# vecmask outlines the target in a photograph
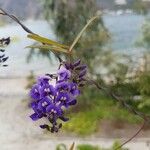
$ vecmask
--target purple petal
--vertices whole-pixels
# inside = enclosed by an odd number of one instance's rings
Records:
[[[43,85],[48,84],[50,82],[48,81],[52,79],[50,77],[45,75],[46,76],[42,76],[38,77],[38,84]]]
[[[57,73],[59,77],[59,80],[63,80],[61,81],[69,79],[71,76],[71,72],[64,67],[61,67],[58,71]]]
[[[53,101],[49,98],[47,97],[43,99],[38,103],[38,109],[45,113],[46,111],[46,107],[51,104],[51,101]]]
[[[61,106],[56,106],[52,104],[48,106],[47,106],[46,110],[48,113],[52,113],[52,110],[57,112],[54,113],[59,116],[62,115],[62,111],[60,107]]]
[[[34,100],[39,100],[40,99],[39,86],[40,85],[36,84],[32,86],[34,87],[31,88],[30,94],[31,98],[36,99]]]
[[[77,96],[81,93],[80,92],[77,88],[77,84],[75,83],[71,83],[71,86],[70,91],[73,96]]]
[[[34,121],[38,121],[36,120],[41,119],[37,116],[39,115],[35,113],[30,116],[30,118]]]
[[[57,97],[56,100],[56,102],[60,102],[58,101],[63,102],[68,102],[70,99],[69,95],[67,94],[69,93],[66,93],[60,92]]]
[[[43,85],[40,89],[39,91],[40,93],[40,98],[43,98],[47,96],[55,96],[56,92],[55,91],[55,87],[54,89],[53,85],[49,84],[45,84],[47,85]]]
[[[50,129],[49,125],[45,124],[39,126],[41,127],[39,128],[46,129],[49,131],[50,131]]]
[[[79,58],[76,62],[74,62],[73,66],[76,67],[80,65],[81,61]]]
[[[86,75],[87,71],[86,69],[85,69],[81,71],[79,75],[79,78],[81,78]]]
[[[31,104],[31,108],[36,112],[37,112],[37,103],[36,102],[32,102]]]
[[[87,65],[82,65],[80,66],[75,68],[75,70],[83,70],[87,68]]]
[[[73,100],[69,102],[68,101],[68,105],[76,105],[77,101],[75,98],[74,100]]]
[[[66,122],[70,119],[68,118],[66,118],[63,116],[58,117],[63,121]]]
[[[50,104],[52,105],[49,105],[46,109],[47,112],[51,112],[52,109],[55,109],[54,105]]]
[[[70,89],[70,84],[67,82],[59,82],[61,83],[57,83],[56,86],[56,90],[61,91],[69,91]]]

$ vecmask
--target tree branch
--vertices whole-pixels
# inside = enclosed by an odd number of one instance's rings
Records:
[[[12,15],[8,13],[4,10],[1,8],[0,7],[0,12],[1,10],[0,14],[6,16],[7,16],[12,19],[20,25],[26,32],[32,34],[36,34],[33,32],[29,29],[23,24],[20,22],[18,18],[13,15]]]
[[[145,121],[150,122],[150,116],[148,116],[143,113],[136,110],[125,102],[121,96],[117,96],[116,94],[112,92],[106,87],[100,85],[100,84],[93,80],[88,79],[87,81],[86,79],[86,81],[95,85],[98,89],[103,91],[105,94],[110,96],[115,99],[119,102],[127,109],[134,114],[138,116],[144,120],[147,120]]]
[[[146,124],[146,120],[144,120],[142,125],[136,133],[126,141],[116,148],[114,149],[117,150],[121,148],[126,144],[130,142],[132,140],[141,132],[145,125]]]
[[[130,138],[114,150],[117,150],[122,147],[136,137],[142,130],[147,122],[149,123],[150,121],[150,116],[148,116],[140,112],[139,112],[125,102],[122,98],[122,97],[116,95],[105,87],[104,87],[100,85],[96,81],[92,80],[87,79],[89,80],[86,81],[93,84],[100,90],[101,90],[106,94],[117,100],[119,102],[127,109],[134,114],[138,116],[143,119],[143,123],[139,130]]]

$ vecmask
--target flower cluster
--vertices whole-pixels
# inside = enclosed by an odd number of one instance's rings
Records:
[[[0,49],[0,53],[2,53],[0,56],[0,66],[5,67],[9,66],[5,64],[4,64],[7,60],[9,57],[7,56],[5,56],[4,52],[6,51],[4,49]]]
[[[86,65],[81,65],[81,61],[77,60],[75,63],[71,63],[63,62],[58,70],[57,74],[47,74],[43,77],[39,77],[37,82],[32,88],[30,92],[30,95],[32,99],[31,106],[31,107],[34,111],[34,113],[30,116],[33,121],[39,120],[39,119],[43,118],[47,118],[51,125],[45,124],[39,126],[43,129],[46,129],[52,132],[58,132],[59,128],[61,128],[62,124],[57,122],[58,118],[59,119],[63,121],[68,121],[69,119],[65,117],[64,116],[64,110],[68,108],[68,107],[76,104],[77,102],[76,98],[80,93],[80,92],[79,88],[84,85],[85,79],[84,80],[87,70],[87,69]]]
[[[9,66],[5,64],[4,64],[8,59],[10,57],[6,56],[5,56],[4,52],[6,51],[4,49],[0,49],[0,54],[1,52],[0,57],[0,66],[5,67]],[[8,38],[4,38],[0,39],[0,47],[4,47],[8,45],[9,45],[10,41],[10,40],[9,36]]]

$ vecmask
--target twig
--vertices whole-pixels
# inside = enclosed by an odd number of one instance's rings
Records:
[[[93,80],[88,80],[86,81],[93,84],[100,90],[101,90],[106,94],[117,100],[119,102],[127,109],[134,114],[138,116],[144,120],[147,120],[147,122],[150,122],[150,116],[148,116],[146,115],[141,112],[139,112],[125,102],[122,98],[123,97],[118,96],[112,92],[107,89],[107,88],[100,85],[95,81]]]
[[[121,148],[126,144],[132,140],[141,132],[145,125],[146,124],[146,120],[145,119],[142,125],[136,133],[130,138],[126,141],[116,148],[114,149],[117,150]]]
[[[101,90],[106,94],[110,96],[118,101],[126,108],[131,112],[143,119],[143,123],[139,130],[130,138],[114,150],[117,150],[122,147],[136,137],[142,130],[147,122],[150,122],[150,116],[146,116],[146,115],[140,112],[139,112],[132,107],[127,104],[121,97],[116,95],[112,92],[108,90],[108,89],[104,87],[99,85],[96,81],[92,80],[88,80],[86,81],[93,84],[100,90]]]
[[[3,15],[7,16],[12,19],[16,22],[27,32],[32,34],[36,34],[33,32],[20,22],[18,18],[13,15],[12,15],[8,13],[4,10],[1,8],[0,7],[0,12],[1,10],[0,14]]]
[[[69,49],[70,54],[73,48],[76,44],[84,32],[87,28],[93,21],[99,17],[99,15],[96,16],[91,18],[80,32],[75,39]]]

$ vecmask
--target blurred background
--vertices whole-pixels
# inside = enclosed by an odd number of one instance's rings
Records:
[[[98,14],[102,14],[100,18],[91,25],[86,31],[76,46],[76,53],[73,58],[81,58],[83,62],[87,63],[89,68],[89,76],[94,79],[102,85],[106,85],[112,91],[123,97],[127,104],[135,109],[150,116],[150,12],[150,0],[4,0],[0,0],[0,7],[19,18],[27,27],[35,33],[70,46],[74,39],[90,18]],[[7,62],[8,67],[0,67],[0,148],[2,150],[65,150],[75,141],[77,150],[113,150],[124,141],[133,135],[141,125],[142,121],[139,117],[134,115],[124,108],[118,102],[97,89],[93,86],[87,87],[82,91],[82,95],[79,97],[77,106],[69,110],[66,115],[70,117],[70,121],[63,124],[63,129],[57,134],[52,134],[40,129],[37,124],[32,122],[29,117],[31,111],[28,106],[30,101],[28,94],[30,88],[35,81],[36,77],[48,73],[52,73],[56,71],[58,65],[58,61],[53,53],[40,49],[28,49],[24,47],[32,44],[34,45],[38,44],[27,38],[27,33],[18,25],[8,17],[0,16],[0,38],[11,37],[11,43],[5,49],[9,59]],[[150,150],[150,126],[148,122],[136,139],[126,145],[125,148],[132,150]]]

